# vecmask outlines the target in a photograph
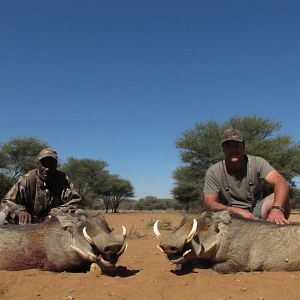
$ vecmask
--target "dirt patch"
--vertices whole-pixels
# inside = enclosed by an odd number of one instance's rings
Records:
[[[94,299],[130,300],[135,299],[182,299],[256,299],[262,300],[291,299],[300,299],[300,272],[259,272],[224,275],[219,274],[209,269],[202,269],[196,268],[190,273],[179,276],[172,272],[174,268],[157,248],[151,225],[157,219],[164,220],[166,224],[173,226],[178,224],[181,218],[181,214],[175,213],[128,213],[124,214],[109,214],[105,217],[118,235],[121,231],[121,226],[125,225],[128,231],[128,251],[119,259],[117,276],[111,277],[96,272],[80,273],[54,273],[35,270],[30,270],[13,272],[9,271],[0,271],[0,299],[6,300],[27,299],[34,299],[38,300],[47,299],[63,300]],[[292,214],[291,220],[300,222],[300,214]]]

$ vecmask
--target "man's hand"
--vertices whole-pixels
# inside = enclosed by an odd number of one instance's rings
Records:
[[[259,219],[252,214],[252,213],[245,209],[234,207],[230,207],[230,210],[229,210],[231,213],[239,215],[243,217],[244,218],[252,220],[257,220]]]
[[[29,212],[25,211],[21,211],[18,215],[19,224],[22,225],[24,225],[28,223],[31,223],[31,216]]]
[[[208,210],[223,209],[227,209],[230,213],[242,216],[244,218],[252,220],[258,220],[258,218],[256,217],[250,212],[246,209],[238,208],[239,207],[228,206],[218,202],[218,196],[204,193],[204,202],[205,206]]]
[[[271,210],[267,218],[268,221],[278,224],[290,224],[290,223],[284,216],[283,212],[278,209],[271,209]]]

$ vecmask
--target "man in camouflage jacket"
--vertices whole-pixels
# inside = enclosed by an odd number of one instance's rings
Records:
[[[54,214],[58,209],[67,210],[72,210],[77,208],[79,203],[81,200],[80,196],[75,190],[71,182],[65,173],[57,170],[57,162],[58,160],[56,151],[50,148],[45,148],[38,154],[37,168],[30,171],[19,179],[9,191],[2,201],[0,209],[2,214],[4,213],[7,221],[10,222],[16,222],[22,225],[33,222],[36,223],[43,221],[50,213]]]

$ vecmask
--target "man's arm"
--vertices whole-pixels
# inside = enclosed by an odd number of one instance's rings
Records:
[[[268,203],[266,208],[269,212],[270,211],[268,216],[267,219],[272,222],[274,222],[280,224],[289,223],[285,217],[284,213],[280,210],[275,208],[272,209],[272,206],[282,207],[286,207],[285,208],[286,211],[290,209],[289,204],[289,187],[288,183],[284,177],[277,171],[274,168],[265,178],[265,180],[273,186],[274,186],[274,199],[273,203]],[[286,217],[288,217],[289,211],[287,215],[286,213]]]
[[[247,210],[241,208],[230,206],[225,205],[219,202],[219,197],[216,195],[212,194],[204,193],[204,206],[209,210],[225,209],[229,211],[230,213],[239,215],[243,217],[248,219],[257,220],[257,219],[252,213]]]
[[[289,195],[289,187],[288,183],[284,177],[277,171],[274,168],[265,178],[265,180],[269,183],[274,186],[274,195],[275,193],[274,201],[273,205],[284,206],[288,203]]]
[[[26,187],[22,186],[23,178],[20,178],[13,186],[10,190],[5,196],[1,203],[1,205],[0,210],[4,212],[7,220],[15,220],[16,216],[18,217],[18,223],[21,225],[28,224],[26,223],[31,223],[31,216],[29,212],[27,212],[25,205],[22,204],[24,198],[26,193],[25,188]]]
[[[65,187],[63,191],[62,190],[61,198],[62,204],[58,207],[52,208],[50,212],[50,213],[54,215],[60,211],[70,211],[72,212],[79,208],[79,206],[81,202],[81,197],[77,191],[75,189],[73,184],[66,174],[65,174],[61,172],[61,177],[64,182]]]

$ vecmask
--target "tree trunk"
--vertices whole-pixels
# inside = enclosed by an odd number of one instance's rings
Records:
[[[186,212],[188,212],[189,208],[189,201],[186,201]]]

